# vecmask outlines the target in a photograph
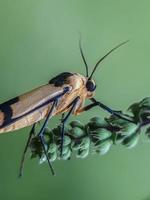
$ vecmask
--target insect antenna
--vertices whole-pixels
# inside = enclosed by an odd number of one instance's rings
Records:
[[[128,40],[124,42],[123,42],[116,46],[107,53],[100,59],[99,59],[94,68],[89,78],[89,81],[91,79],[99,64],[110,54],[115,50],[117,49],[128,42],[130,41]]]
[[[88,67],[84,54],[82,49],[81,40],[81,36],[80,34],[79,42],[79,46],[81,55],[86,68],[86,77],[88,77],[89,76]]]

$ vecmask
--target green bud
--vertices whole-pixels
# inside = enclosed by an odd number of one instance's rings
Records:
[[[82,158],[82,159],[87,157],[89,153],[89,149],[81,149],[77,151],[76,157],[78,158]]]
[[[144,108],[141,108],[139,115],[140,121],[141,123],[149,119],[150,119],[150,108],[146,107],[142,107]]]
[[[49,144],[51,139],[50,140],[50,135],[48,134],[44,134],[44,140],[46,145],[48,145]]]
[[[149,109],[150,111],[150,97],[146,97],[148,98],[145,98],[141,101],[130,106],[129,108],[134,115],[135,120],[138,121],[143,122],[147,119],[149,118],[150,114]]]
[[[67,153],[69,151],[69,147],[67,146],[63,146],[62,153],[62,155]],[[60,147],[59,150],[60,152]],[[60,153],[59,154],[60,156]]]
[[[150,108],[150,97],[148,97],[144,98],[140,103],[140,107],[141,106],[144,107],[142,106]]]
[[[30,158],[32,159],[37,157],[38,156],[36,152],[32,152]]]
[[[118,133],[119,133],[124,136],[129,136],[133,134],[137,131],[139,125],[137,124],[131,123],[129,122],[125,124]]]
[[[65,135],[64,138],[63,144],[64,146],[68,146],[71,142],[71,138],[69,136]]]
[[[61,159],[66,160],[68,160],[71,156],[71,150],[69,148],[68,150],[64,155],[63,153]]]
[[[94,129],[93,130],[97,128],[103,127],[107,127],[108,125],[108,124],[105,120],[100,118],[101,117],[93,117],[92,119],[91,117],[89,124],[88,122],[88,127],[89,125],[90,129]]]
[[[140,105],[141,102],[137,103],[135,103],[131,105],[128,109],[131,113],[132,111],[132,113],[134,117],[135,121],[139,121],[140,117],[141,106]]]
[[[90,138],[89,137],[85,137],[79,140],[73,141],[71,145],[71,147],[73,150],[84,149],[85,149],[89,148],[90,144]]]
[[[99,128],[97,129],[94,131],[93,131],[91,135],[95,138],[97,138],[99,140],[103,140],[108,138],[113,134],[108,130],[103,128]]]
[[[71,145],[71,149],[76,151],[77,150],[81,148],[81,141],[72,141]]]
[[[57,158],[57,152],[52,152],[54,153],[48,153],[48,155],[50,162],[54,162]],[[46,158],[45,154],[43,154],[40,159],[39,162],[39,164],[44,164],[42,163],[47,162],[47,158]]]
[[[48,154],[50,162],[54,162],[57,158],[57,152],[52,152],[54,153],[50,153]]]
[[[43,164],[46,160],[46,157],[44,153],[40,158],[39,163],[39,164]]]
[[[130,111],[135,115],[133,116],[137,116],[140,110],[140,106],[139,103],[135,103],[131,105],[128,109]]]
[[[32,154],[36,155],[37,154],[39,156],[41,156],[43,151],[43,148],[41,142],[37,136],[36,136],[33,138],[32,139],[29,146],[32,153]],[[47,145],[45,145],[45,148],[47,148]]]
[[[82,139],[81,146],[80,145],[81,149],[85,149],[89,148],[90,144],[90,138],[89,137],[85,137]]]
[[[51,133],[51,129],[47,127],[46,127],[44,131],[44,134],[50,134]]]
[[[75,121],[70,122],[70,125],[72,128],[77,127],[81,129],[84,129],[84,124],[82,124],[79,120],[75,120]]]
[[[139,133],[135,133],[137,134],[134,134],[124,139],[122,143],[124,145],[128,148],[132,148],[136,146],[139,140],[139,135],[140,137]]]
[[[117,144],[115,145],[120,144],[121,144],[125,138],[126,136],[118,134],[115,134],[113,138],[114,144]]]
[[[96,152],[100,154],[100,155],[104,155],[105,154],[109,151],[111,146],[112,146],[113,142],[111,139],[106,139],[108,140],[102,141],[100,142],[98,146],[96,146]]]
[[[111,115],[107,120],[110,124],[110,125],[114,126],[121,127],[125,126],[128,122],[129,121],[125,120],[113,115]]]
[[[57,128],[52,129],[52,134],[56,136],[59,136],[61,132],[61,126],[60,125],[56,127]],[[65,128],[66,130],[66,127]]]
[[[84,131],[80,128],[79,127],[75,127],[70,130],[72,131],[70,131],[72,136],[76,138],[79,138],[83,136],[84,135]]]
[[[57,148],[57,145],[55,143],[51,143],[49,146],[48,154],[49,153],[51,153],[56,152]]]

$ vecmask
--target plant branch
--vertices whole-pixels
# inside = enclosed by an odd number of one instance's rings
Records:
[[[150,97],[148,97],[137,103],[132,104],[128,109],[128,114],[121,112],[119,113],[123,116],[127,116],[133,119],[133,123],[117,116],[111,115],[107,118],[93,117],[88,123],[84,124],[79,121],[73,121],[65,127],[65,133],[63,151],[62,156],[60,156],[61,136],[61,125],[53,129],[46,128],[44,134],[47,149],[49,158],[51,162],[55,161],[57,159],[69,160],[73,155],[73,151],[77,158],[84,158],[91,154],[96,153],[102,155],[106,154],[110,149],[112,145],[116,145],[120,144],[126,146],[127,148],[131,148],[135,147],[139,140],[141,134],[144,134],[150,140]],[[43,151],[43,148],[37,135],[31,141],[30,146],[31,154],[31,158],[38,157],[40,163],[46,162],[46,157]],[[143,127],[148,127],[144,133]]]

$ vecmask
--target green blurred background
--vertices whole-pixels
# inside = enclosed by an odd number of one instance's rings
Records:
[[[150,73],[150,1],[146,0],[112,0],[40,0],[0,0],[0,88],[1,102],[32,89],[45,83],[54,76],[61,72],[67,71],[78,72],[84,74],[84,66],[80,56],[78,44],[79,38],[79,31],[82,35],[82,41],[87,60],[92,69],[97,60],[118,43],[130,39],[129,43],[115,52],[101,64],[102,68],[97,71],[95,78],[97,86],[96,98],[115,109],[126,109],[130,104],[139,100],[149,95]],[[25,164],[24,176],[21,180],[17,178],[18,172],[19,162],[30,128],[26,128],[22,130],[0,136],[0,198],[5,200],[28,199],[36,200],[41,199],[46,200],[51,199],[55,200],[59,199],[72,200],[80,199],[84,200],[88,200],[92,199],[97,200],[101,199],[106,200],[150,200],[150,143],[145,143],[142,139],[138,146],[134,149],[130,150],[123,147],[114,147],[106,156],[91,156],[84,160],[74,159],[70,161],[57,161],[53,164],[58,176],[52,177],[46,164],[39,166],[37,160],[30,161],[29,154]],[[87,122],[90,117],[99,115],[103,116],[108,114],[95,109],[78,117],[84,122]],[[54,125],[58,124],[58,116],[50,122]]]

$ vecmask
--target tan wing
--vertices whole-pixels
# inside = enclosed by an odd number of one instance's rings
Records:
[[[0,104],[0,132],[4,132],[18,129],[23,127],[28,126],[44,118],[47,112],[51,105],[54,98],[62,94],[63,94],[64,90],[63,87],[56,87],[50,84],[47,84],[33,90],[17,97],[10,100],[4,103]]]
[[[36,109],[38,106],[43,105],[43,104],[57,96],[63,92],[63,88],[61,87],[55,87],[52,85],[49,84],[45,85],[33,90],[33,91],[27,93],[20,96],[19,97],[19,101],[12,105],[11,104],[12,111],[13,109],[13,114],[12,118],[16,118],[21,116],[31,111],[32,110]]]

